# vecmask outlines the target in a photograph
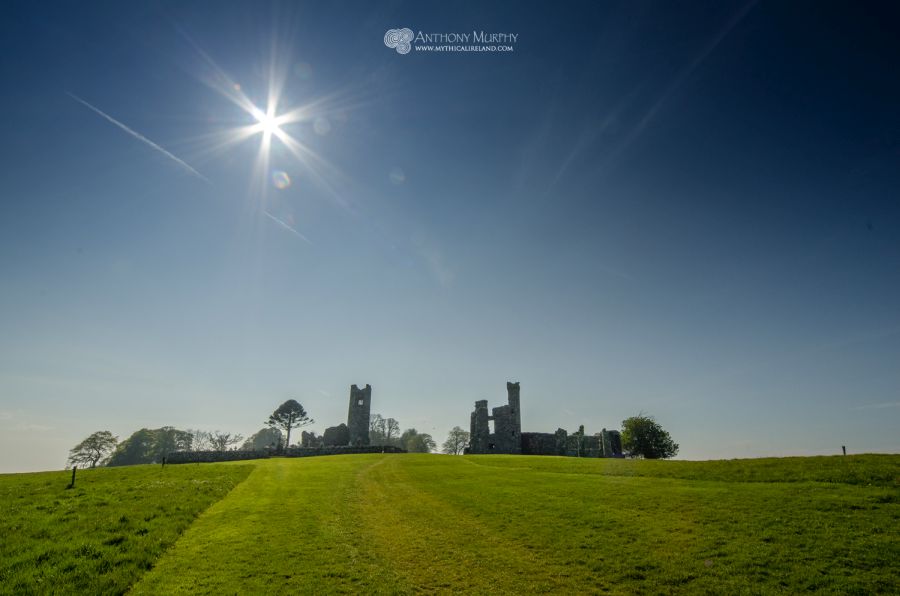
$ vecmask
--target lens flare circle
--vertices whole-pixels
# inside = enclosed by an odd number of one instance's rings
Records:
[[[292,180],[286,172],[279,170],[275,170],[272,174],[272,183],[277,189],[282,190],[289,188],[292,184]]]

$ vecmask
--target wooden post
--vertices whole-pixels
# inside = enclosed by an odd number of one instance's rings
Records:
[[[73,466],[72,471],[72,476],[70,484],[67,488],[70,489],[74,488],[75,484],[77,466]]]
[[[843,454],[845,457],[847,453],[846,452],[846,446],[842,446]]]

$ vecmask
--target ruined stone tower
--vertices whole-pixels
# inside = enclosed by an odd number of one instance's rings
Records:
[[[366,385],[364,389],[359,389],[355,384],[351,386],[347,426],[349,430],[349,444],[353,446],[360,445],[369,445],[370,440],[369,435],[371,396],[371,385]]]
[[[470,444],[467,453],[487,453],[518,454],[522,451],[521,440],[520,386],[518,382],[514,383],[507,382],[508,404],[493,408],[488,416],[488,408],[486,400],[475,401],[475,408],[470,417]],[[494,422],[494,433],[490,428],[490,422]]]

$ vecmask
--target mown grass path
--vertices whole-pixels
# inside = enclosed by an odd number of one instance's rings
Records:
[[[364,545],[360,545],[354,522],[348,514],[350,504],[361,497],[357,477],[383,457],[340,457],[261,460],[247,479],[226,498],[209,508],[182,537],[171,551],[131,590],[137,594],[154,594],[178,592],[198,592],[225,594],[248,593],[329,593],[337,590],[354,591],[370,586],[392,585],[394,578],[382,568],[372,563]]]
[[[427,593],[432,592],[511,593],[794,593],[805,590],[826,593],[896,593],[900,590],[897,458],[860,461],[860,466],[872,464],[876,487],[859,481],[859,468],[842,476],[831,469],[846,462],[827,463],[808,478],[825,477],[829,482],[763,482],[755,472],[747,482],[734,482],[734,468],[711,469],[691,479],[615,476],[617,464],[627,473],[632,463],[497,456],[362,455],[262,461],[242,484],[205,512],[134,588],[134,593]]]

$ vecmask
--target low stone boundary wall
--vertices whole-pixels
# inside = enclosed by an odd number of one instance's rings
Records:
[[[244,460],[263,459],[274,456],[293,457],[306,457],[330,455],[384,453],[406,453],[406,450],[390,446],[329,446],[312,448],[296,447],[291,447],[281,454],[271,450],[241,451],[210,451],[178,452],[169,454],[166,458],[166,463],[174,464],[193,463],[209,463]]]
[[[321,447],[291,447],[287,449],[283,455],[287,457],[304,457],[324,455],[357,454],[386,453],[406,453],[407,451],[398,447],[388,446],[323,446]]]
[[[260,459],[271,457],[269,451],[192,451],[190,452],[177,452],[168,454],[165,459],[166,463],[172,464],[191,463],[210,463],[243,460]]]

